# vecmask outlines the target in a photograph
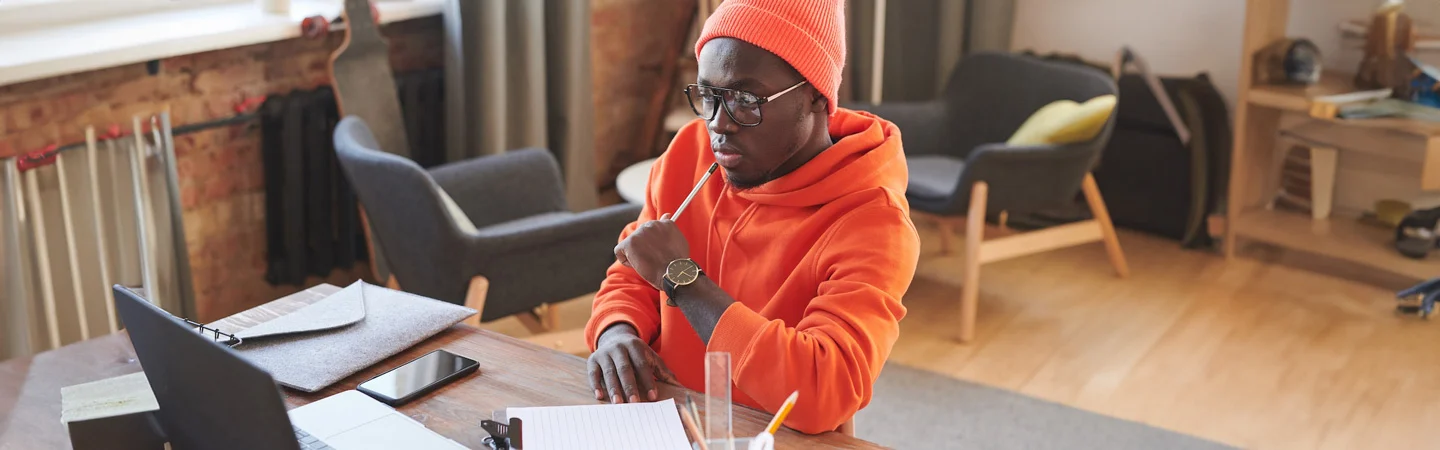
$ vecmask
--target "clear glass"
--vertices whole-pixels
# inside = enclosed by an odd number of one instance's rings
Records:
[[[748,450],[750,442],[753,438],[746,437],[744,438],[738,438],[728,442],[722,439],[707,439],[706,443],[707,447],[703,450]],[[692,444],[692,450],[701,450],[701,447],[697,444]]]
[[[729,450],[733,448],[731,389],[732,385],[731,368],[731,355],[727,352],[707,352],[705,369],[706,373],[705,414],[703,420],[705,438],[711,450]]]

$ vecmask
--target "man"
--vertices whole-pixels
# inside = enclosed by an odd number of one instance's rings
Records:
[[[685,90],[700,119],[686,125],[651,170],[646,204],[639,219],[625,229],[615,250],[617,260],[597,293],[586,334],[594,352],[588,362],[596,398],[617,402],[655,400],[657,378],[703,391],[705,352],[731,353],[735,402],[774,412],[794,390],[801,394],[785,425],[808,434],[834,430],[870,401],[873,385],[898,335],[898,324],[906,312],[900,301],[915,273],[919,243],[904,196],[907,174],[898,128],[872,115],[838,108],[836,98],[845,59],[843,0],[728,0],[708,19],[697,43],[698,81]],[[724,173],[703,184],[677,222],[669,219],[714,162]]]

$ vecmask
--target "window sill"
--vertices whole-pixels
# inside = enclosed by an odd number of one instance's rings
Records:
[[[263,14],[254,2],[207,6],[190,9],[143,14],[12,33],[0,32],[0,86],[51,77],[188,54],[301,37],[300,23],[304,18],[317,15],[332,18],[339,16],[340,7],[333,1],[293,0],[289,15]],[[441,14],[445,0],[375,1],[382,24]]]

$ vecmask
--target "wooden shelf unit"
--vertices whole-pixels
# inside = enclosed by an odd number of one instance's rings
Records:
[[[1317,97],[1354,92],[1358,90],[1351,83],[1352,75],[1327,71],[1321,78],[1321,82],[1313,86],[1267,85],[1256,85],[1251,88],[1247,102],[1250,107],[1265,108],[1304,114],[1308,114],[1313,99]],[[1440,136],[1440,122],[1431,122],[1399,118],[1354,119],[1320,119],[1338,125],[1389,130],[1426,137]]]
[[[1420,260],[1403,257],[1396,252],[1391,244],[1394,231],[1378,227],[1347,218],[1334,218],[1314,221],[1310,216],[1295,212],[1257,209],[1242,212],[1232,223],[1235,233],[1240,237],[1282,247],[1302,250],[1307,252],[1378,268],[1408,277],[1419,279],[1426,279],[1440,275],[1440,256]]]
[[[1263,207],[1274,193],[1270,190],[1278,173],[1274,167],[1281,116],[1286,113],[1308,114],[1312,101],[1316,97],[1356,91],[1348,74],[1326,73],[1316,86],[1256,85],[1253,67],[1257,51],[1286,36],[1291,0],[1247,0],[1245,29],[1235,122],[1224,244],[1226,258],[1234,258],[1239,238],[1259,241],[1284,248],[1298,250],[1359,264],[1417,280],[1440,276],[1440,260],[1416,260],[1404,257],[1393,248],[1391,232],[1341,217],[1319,220],[1298,213],[1267,210]],[[1419,137],[1425,143],[1420,186],[1424,189],[1440,189],[1440,123],[1393,118],[1355,120],[1315,119],[1334,126],[1355,127],[1402,133]]]

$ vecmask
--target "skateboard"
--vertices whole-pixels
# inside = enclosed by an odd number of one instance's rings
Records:
[[[407,158],[411,156],[396,86],[389,58],[389,45],[380,32],[373,9],[368,0],[345,0],[341,18],[348,24],[343,42],[331,57],[331,80],[341,117],[353,115],[362,118],[372,131],[381,150]],[[363,207],[360,213],[373,273],[378,281],[390,280],[391,275],[378,243],[371,231]]]

